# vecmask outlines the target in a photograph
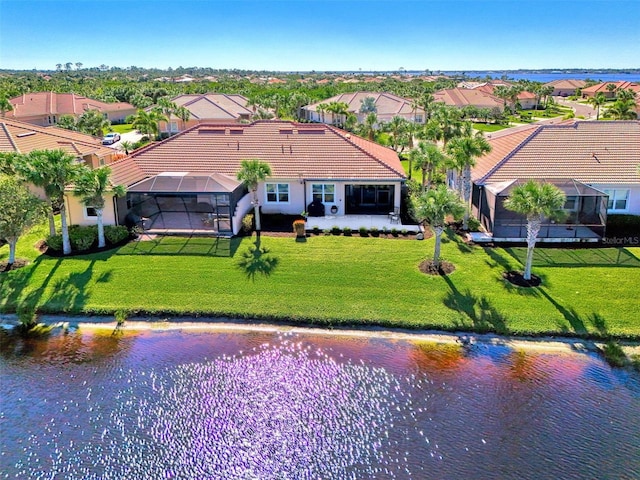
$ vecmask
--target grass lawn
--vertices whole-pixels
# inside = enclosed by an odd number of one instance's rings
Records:
[[[419,272],[418,264],[433,253],[433,238],[425,241],[314,235],[299,243],[292,237],[263,237],[258,251],[253,238],[227,239],[165,237],[158,240],[135,242],[109,252],[61,259],[39,256],[32,246],[44,233],[41,229],[23,238],[19,244],[18,257],[29,258],[34,262],[23,269],[0,274],[0,311],[12,312],[22,305],[33,305],[43,312],[114,314],[117,310],[173,315],[186,314],[296,320],[330,325],[347,324],[373,324],[398,327],[485,331],[519,334],[612,335],[640,338],[640,302],[637,289],[640,284],[640,248],[576,249],[537,248],[533,272],[544,279],[541,288],[527,289],[512,287],[501,278],[504,271],[521,268],[526,249],[469,247],[450,235],[443,245],[443,256],[458,267],[449,277],[430,277]],[[0,260],[7,260],[8,246],[0,247]]]
[[[486,132],[493,132],[505,129],[510,127],[504,125],[496,124],[474,123],[473,126],[474,129],[479,131]]]
[[[107,130],[115,132],[122,134],[123,133],[127,133],[133,131],[134,129],[131,124],[114,124]]]

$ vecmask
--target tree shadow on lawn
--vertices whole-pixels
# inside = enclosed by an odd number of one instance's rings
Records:
[[[450,228],[445,229],[445,234],[442,240],[445,243],[451,242],[455,243],[458,249],[462,253],[470,253],[474,250],[473,246],[466,243],[463,240],[457,233]]]
[[[268,278],[279,263],[279,259],[269,254],[269,250],[265,247],[261,247],[260,240],[258,237],[253,245],[249,247],[246,251],[242,252],[237,266],[246,273],[246,277],[254,282],[257,275],[261,275]]]
[[[507,258],[499,253],[495,247],[482,246],[484,253],[492,260],[485,260],[485,264],[491,268],[499,268],[504,273],[524,268],[524,266],[520,264],[516,266]],[[539,296],[536,288],[525,288],[516,286],[501,276],[497,280],[505,289],[511,293],[516,293],[522,296],[530,296],[534,297]],[[549,281],[545,275],[535,274],[542,280],[543,284],[548,285]]]
[[[595,267],[606,266],[628,268],[640,268],[640,260],[626,248],[622,247],[614,248],[597,248],[599,247],[588,248],[551,247],[537,246],[534,252],[534,261],[532,265],[542,267]],[[524,264],[526,257],[526,247],[508,247],[503,249],[512,257],[520,263]]]
[[[241,237],[233,237],[229,238],[223,237],[189,236],[185,237],[170,236],[161,236],[145,240],[142,236],[137,241],[133,241],[116,251],[118,255],[175,255],[229,257],[230,258],[234,256],[242,241]]]
[[[506,318],[490,303],[486,296],[478,296],[471,293],[468,289],[462,294],[448,276],[442,277],[450,289],[443,302],[446,307],[465,315],[470,322],[454,322],[455,327],[462,330],[471,328],[477,332],[494,332],[500,334],[504,334],[508,333],[506,322]]]

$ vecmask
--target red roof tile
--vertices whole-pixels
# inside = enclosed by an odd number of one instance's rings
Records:
[[[39,115],[61,115],[68,114],[76,116],[80,115],[87,110],[94,109],[103,112],[115,112],[123,110],[132,110],[136,109],[132,105],[123,102],[111,103],[107,103],[70,93],[39,92],[27,93],[9,100],[14,110],[5,113],[7,118],[17,119]]]

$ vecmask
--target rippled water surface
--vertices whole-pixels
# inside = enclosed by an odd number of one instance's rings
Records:
[[[476,345],[467,350],[457,345],[332,336],[256,332],[219,333],[170,330],[129,332],[119,335],[93,331],[58,334],[44,340],[16,341],[3,335],[1,346],[0,471],[3,478],[64,479],[455,479],[467,478],[498,479],[640,479],[640,377],[635,373],[611,369],[597,357],[578,353],[544,353],[539,350],[515,350],[502,346]]]

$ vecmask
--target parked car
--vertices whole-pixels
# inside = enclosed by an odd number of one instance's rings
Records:
[[[121,138],[119,134],[115,132],[110,132],[103,137],[102,144],[105,145],[111,145],[119,141],[120,141]]]

